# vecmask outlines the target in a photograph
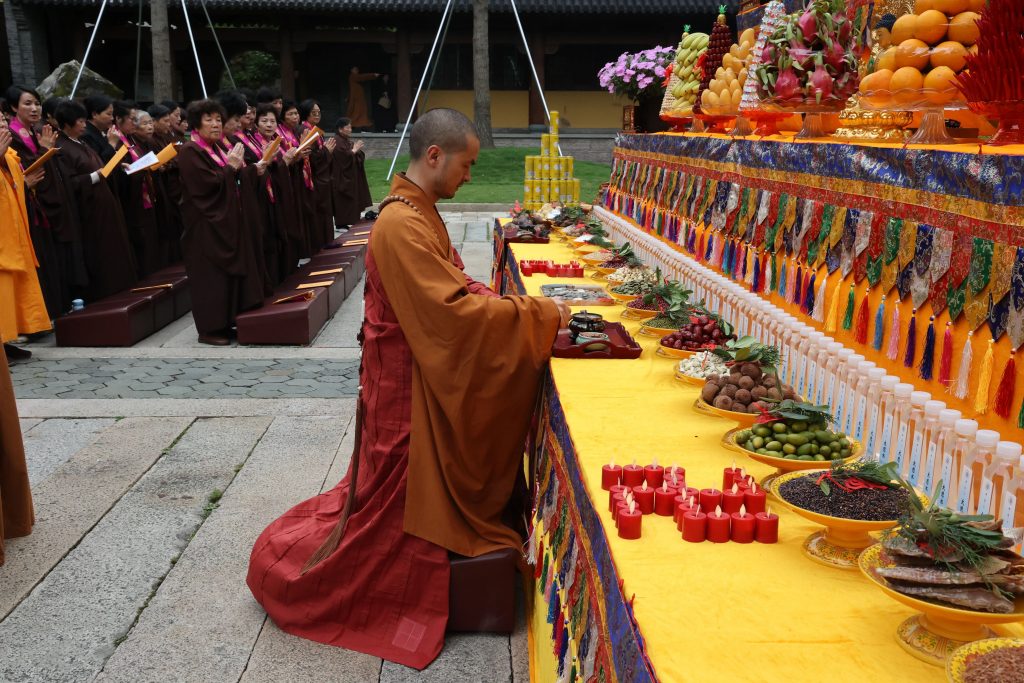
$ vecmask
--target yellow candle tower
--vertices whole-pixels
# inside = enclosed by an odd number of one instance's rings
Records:
[[[529,210],[538,210],[546,203],[576,204],[580,201],[580,180],[574,177],[574,157],[561,155],[559,147],[559,131],[560,119],[558,111],[550,111],[549,132],[541,135],[540,156],[526,156],[525,161],[524,190],[523,206]]]

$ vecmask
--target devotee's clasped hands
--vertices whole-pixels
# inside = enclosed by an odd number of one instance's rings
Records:
[[[242,143],[236,143],[227,155],[227,163],[236,170],[241,168],[244,164],[244,147]]]

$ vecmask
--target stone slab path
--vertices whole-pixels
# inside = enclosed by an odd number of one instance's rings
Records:
[[[359,356],[355,338],[362,316],[361,290],[356,290],[310,348],[245,347],[215,348],[197,346],[190,315],[131,349],[58,349],[49,342],[31,345],[35,357],[12,366],[37,516],[32,536],[7,541],[7,564],[0,568],[0,682],[154,681],[303,681],[388,682],[529,681],[524,618],[513,635],[451,634],[441,657],[421,673],[368,656],[295,638],[278,630],[248,593],[244,580],[251,545],[265,526],[292,505],[335,485],[348,470]],[[453,240],[473,276],[486,282],[490,272],[489,214],[446,215]]]

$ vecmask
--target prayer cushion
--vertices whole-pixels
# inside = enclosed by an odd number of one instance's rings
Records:
[[[110,297],[58,318],[55,323],[57,346],[129,347],[155,332],[154,322],[153,297],[126,297],[119,299]]]
[[[174,302],[174,320],[191,311],[191,304],[190,289],[188,279],[183,269],[179,270],[172,266],[153,273],[138,284],[137,288],[155,285],[171,285],[168,289]]]
[[[280,293],[277,298],[281,296],[287,296],[290,291],[301,291],[298,285],[325,282],[331,281],[330,285],[323,287],[317,287],[316,290],[326,292],[328,299],[328,306],[329,316],[333,316],[340,308],[347,295],[346,286],[346,277],[344,272],[325,275],[310,275],[317,270],[308,271],[304,269],[288,277],[274,292]],[[323,268],[327,270],[331,268]]]
[[[150,302],[153,318],[152,333],[164,328],[176,319],[174,308],[174,297],[170,290],[161,288],[155,289],[146,289],[147,285],[139,284],[135,289],[113,295],[102,300],[97,303],[113,303],[125,301],[141,300]]]
[[[448,631],[510,633],[515,629],[516,606],[515,589],[517,551],[508,548],[471,558],[450,553],[451,572],[450,581]]]
[[[328,319],[329,315],[327,291],[321,288],[302,291],[311,293],[309,298],[294,302],[272,303],[278,299],[300,293],[294,290],[281,289],[260,308],[239,314],[236,319],[238,343],[246,344],[310,345]]]

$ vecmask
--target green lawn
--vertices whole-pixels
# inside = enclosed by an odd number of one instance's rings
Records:
[[[525,156],[539,154],[539,148],[500,148],[481,151],[472,173],[472,181],[460,189],[455,198],[445,201],[461,203],[499,203],[511,205],[517,200],[522,200],[523,193]],[[574,173],[581,181],[581,200],[585,202],[593,201],[600,185],[609,179],[610,169],[607,165],[576,160],[574,166]],[[373,199],[378,202],[387,195],[390,184],[386,177],[390,163],[390,159],[367,159],[366,170]],[[396,165],[396,171],[405,170],[408,163],[408,156],[400,156]]]

